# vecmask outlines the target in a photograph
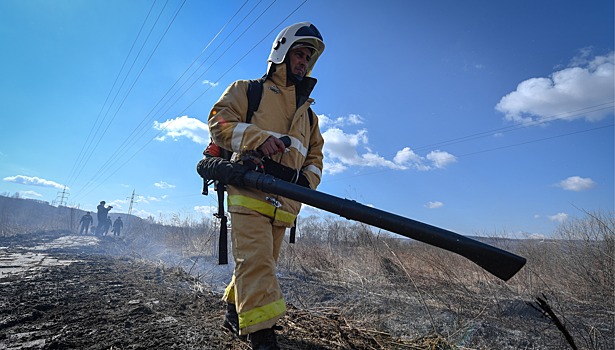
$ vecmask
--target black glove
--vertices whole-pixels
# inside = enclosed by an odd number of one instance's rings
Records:
[[[243,178],[246,172],[250,170],[248,167],[238,163],[233,163],[218,157],[204,157],[197,165],[197,173],[203,178],[207,180],[216,180],[223,184],[229,184],[241,186],[244,186]]]

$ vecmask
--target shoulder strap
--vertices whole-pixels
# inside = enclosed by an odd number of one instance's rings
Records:
[[[262,97],[263,91],[263,87],[265,78],[254,80],[250,80],[248,87],[247,93],[248,103],[248,109],[246,115],[246,123],[250,124],[254,112],[258,110]]]
[[[254,112],[258,110],[262,98],[263,90],[263,86],[266,79],[265,77],[255,80],[250,80],[249,83],[247,92],[248,104],[248,109],[246,115],[246,123],[250,124]],[[308,111],[310,126],[314,126],[313,115],[313,111],[308,107]]]

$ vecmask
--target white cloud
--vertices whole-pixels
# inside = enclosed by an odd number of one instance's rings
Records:
[[[551,118],[559,118],[569,120],[584,118],[589,121],[597,121],[613,113],[612,104],[610,108],[605,108],[605,103],[612,102],[615,89],[613,84],[615,60],[613,51],[604,56],[597,56],[590,60],[586,59],[588,54],[585,50],[580,57],[573,59],[572,66],[555,72],[548,77],[531,78],[520,83],[516,90],[503,97],[495,107],[499,111],[505,114],[505,119],[516,122],[528,123],[545,121]]]
[[[331,128],[323,133],[323,138],[325,139],[324,152],[328,154],[333,158],[348,164],[355,164],[360,158],[356,150],[359,145],[367,143],[366,130],[361,130],[354,134],[345,134],[340,128]]]
[[[543,234],[535,233],[525,233],[522,235],[524,235],[526,239],[544,240],[547,237]]]
[[[444,203],[443,203],[439,201],[430,201],[424,206],[431,209],[433,209],[440,208],[444,206]]]
[[[334,215],[330,213],[318,208],[305,204],[301,206],[300,219],[314,215],[317,216],[332,215]],[[299,225],[301,225],[300,222]]]
[[[202,83],[204,85],[209,85],[211,87],[215,87],[219,85],[219,83],[217,82],[213,82],[209,80],[203,80]]]
[[[572,176],[559,182],[556,186],[563,188],[564,190],[580,192],[581,191],[588,190],[594,187],[597,184],[590,178],[584,178],[577,176]]]
[[[217,213],[218,209],[217,207],[211,206],[195,206],[194,209],[196,212],[201,214],[204,216],[209,217],[213,216],[214,213]]]
[[[144,219],[147,219],[151,217],[155,219],[156,217],[156,215],[155,214],[144,210],[139,209],[135,209],[132,211],[132,215],[134,215]]]
[[[34,191],[28,190],[30,191],[18,191],[20,198],[27,198],[34,199],[38,197],[42,197],[42,195]]]
[[[174,188],[177,186],[164,182],[165,181],[162,181],[154,183],[154,186],[159,188],[162,189],[167,189]]]
[[[334,174],[342,172],[351,166],[368,167],[381,167],[396,170],[405,170],[410,168],[423,171],[443,168],[456,161],[456,157],[446,152],[437,150],[431,152],[425,157],[420,156],[410,149],[406,147],[396,152],[395,156],[390,160],[370,150],[368,143],[367,130],[363,129],[353,134],[348,134],[338,128],[330,128],[322,134],[325,141],[324,150],[326,163],[324,165],[324,169],[326,173]],[[365,153],[359,153],[361,148],[365,149]]]
[[[559,223],[562,223],[568,219],[568,214],[564,213],[557,213],[557,214],[548,217],[551,221],[555,221]]]
[[[148,204],[152,202],[160,202],[168,197],[165,195],[161,197],[149,196],[144,196],[140,195],[135,198],[137,199],[133,200],[137,203],[143,203]]]
[[[158,141],[165,141],[167,137],[172,138],[175,142],[181,137],[185,137],[196,143],[204,145],[209,144],[209,132],[208,125],[200,120],[195,118],[191,118],[187,116],[183,116],[177,118],[168,120],[161,123],[155,120],[153,127],[157,130],[164,131],[165,134],[156,138]]]
[[[324,127],[333,128],[337,128],[350,125],[358,125],[363,124],[364,120],[360,115],[354,114],[350,114],[346,116],[334,118],[330,118],[325,115],[318,115],[319,126],[322,130]]]
[[[125,199],[127,200],[115,200],[108,203],[106,204],[112,206],[117,210],[123,208],[123,205],[129,203],[129,200]]]
[[[449,153],[444,151],[437,150],[429,153],[426,157],[429,161],[430,160],[435,168],[443,168],[452,163],[457,161],[456,157]]]
[[[397,152],[393,160],[397,163],[400,164],[417,163],[421,163],[424,159],[418,155],[408,147],[406,147],[401,150]]]
[[[348,124],[353,125],[363,124],[363,118],[359,115],[354,114],[350,114],[347,118],[347,120]]]
[[[326,158],[323,163],[323,167],[325,172],[329,174],[334,174],[341,173],[348,169],[348,167],[340,163],[329,162]]]
[[[329,168],[325,168],[325,172],[331,173],[338,172],[345,169],[350,166],[379,167],[386,167],[392,169],[405,169],[405,166],[386,159],[378,154],[369,151],[360,155],[357,150],[360,146],[367,147],[368,140],[367,135],[367,131],[363,129],[354,134],[347,134],[338,128],[331,128],[323,133],[323,138],[325,139],[324,152],[327,158]]]
[[[405,166],[386,159],[378,154],[370,152],[368,152],[361,155],[360,162],[358,165],[370,167],[384,167],[392,169],[401,170],[408,168]]]
[[[17,176],[12,176],[3,178],[4,181],[17,183],[27,185],[31,185],[45,187],[50,187],[64,190],[65,186],[50,180],[43,179],[38,177],[32,177],[20,175],[15,175]],[[70,188],[66,187],[67,191]]]

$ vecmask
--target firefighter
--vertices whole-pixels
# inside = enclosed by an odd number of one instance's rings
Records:
[[[323,163],[323,140],[316,115],[309,109],[314,100],[309,96],[317,81],[310,76],[315,63],[324,51],[325,46],[321,35],[315,26],[307,21],[292,25],[282,30],[275,39],[268,60],[267,72],[264,78],[261,101],[250,122],[246,123],[248,80],[236,81],[229,86],[211,110],[207,120],[214,145],[235,152],[234,160],[247,152],[257,150],[270,161],[276,162],[275,168],[283,168],[293,175],[285,180],[315,189],[321,180]],[[198,165],[196,170],[204,179],[214,179],[228,185],[228,210],[231,216],[231,237],[235,268],[231,281],[224,292],[223,300],[228,304],[223,325],[242,337],[246,335],[254,349],[279,349],[274,330],[275,323],[286,313],[286,305],[276,275],[275,270],[286,228],[292,227],[301,207],[301,203],[257,190],[243,187],[241,180],[247,169],[236,162],[217,162],[206,156]],[[290,140],[290,146],[286,147],[281,138],[287,136]]]
[[[111,218],[111,216],[107,216],[107,219],[105,223],[105,229],[103,235],[105,235],[105,236],[109,234],[109,230],[111,229],[113,222]]]
[[[80,226],[81,224],[80,230],[80,234],[88,235],[88,233],[89,229],[93,222],[93,219],[89,211],[84,215],[83,215],[80,221]]]
[[[102,235],[108,230],[107,225],[107,220],[108,213],[113,207],[114,206],[109,206],[105,207],[106,202],[105,201],[101,201],[99,205],[97,207],[97,227],[95,233],[97,235]]]
[[[113,224],[113,228],[112,232],[114,233],[114,236],[120,236],[121,230],[123,227],[123,223],[120,217],[117,217]]]

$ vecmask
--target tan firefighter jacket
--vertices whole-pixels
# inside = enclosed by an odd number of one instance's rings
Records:
[[[317,81],[307,76],[299,85],[286,87],[286,64],[275,65],[276,71],[264,82],[262,98],[258,110],[254,112],[250,124],[245,122],[248,108],[247,90],[249,81],[245,80],[236,81],[228,87],[209,113],[208,122],[212,140],[220,147],[239,153],[257,149],[271,135],[276,137],[289,136],[291,140],[291,146],[282,154],[277,154],[271,158],[284,166],[303,171],[313,190],[317,187],[321,180],[323,163],[322,149],[324,141],[319,129],[317,115],[313,113],[312,124],[307,111],[314,99],[308,97]],[[230,212],[245,213],[255,211],[272,218],[275,225],[291,227],[301,207],[301,203],[279,196],[265,193],[259,190],[228,185],[228,207]]]

